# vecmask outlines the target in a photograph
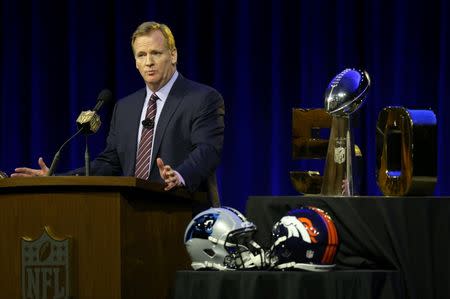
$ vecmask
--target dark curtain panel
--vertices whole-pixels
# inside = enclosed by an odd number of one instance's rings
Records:
[[[37,166],[37,157],[42,156],[49,165],[56,150],[76,129],[75,120],[79,112],[94,107],[98,92],[106,87],[112,89],[116,100],[145,85],[135,67],[130,45],[130,35],[142,21],[153,20],[169,24],[175,36],[179,53],[178,70],[186,77],[213,86],[222,93],[226,102],[226,127],[224,151],[219,173],[219,186],[223,204],[243,210],[248,195],[296,195],[289,179],[289,170],[323,170],[323,161],[293,161],[291,157],[291,111],[293,107],[312,108],[323,107],[323,94],[330,80],[346,67],[365,68],[371,76],[373,85],[357,120],[356,143],[361,147],[365,162],[362,194],[380,195],[375,176],[376,164],[375,128],[379,112],[383,107],[397,105],[413,108],[433,108],[438,118],[438,182],[435,195],[448,195],[450,190],[450,143],[447,138],[450,130],[450,117],[445,115],[450,106],[447,96],[450,92],[450,10],[447,1],[368,0],[310,1],[178,1],[105,1],[14,1],[0,0],[0,101],[1,125],[0,168],[10,174],[17,165]],[[76,138],[62,153],[59,172],[84,165],[84,138]],[[92,157],[101,151],[105,143],[112,109],[112,104],[101,111],[103,125],[99,132],[88,139]]]

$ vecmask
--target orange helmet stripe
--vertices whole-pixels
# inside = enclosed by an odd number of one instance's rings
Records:
[[[323,211],[321,209],[313,208],[321,217],[322,219],[325,223],[327,228],[328,236],[328,243],[326,247],[324,255],[322,259],[322,263],[327,264],[331,264],[335,255],[337,248],[338,240],[337,231],[335,226],[328,214],[327,214]]]

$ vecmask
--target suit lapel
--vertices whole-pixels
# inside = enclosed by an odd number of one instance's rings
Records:
[[[183,99],[186,91],[185,84],[185,80],[180,73],[172,88],[162,110],[158,121],[154,140],[152,157],[151,166],[152,170],[155,166],[156,167],[155,163],[164,134],[167,127],[172,117],[176,110],[179,106]]]

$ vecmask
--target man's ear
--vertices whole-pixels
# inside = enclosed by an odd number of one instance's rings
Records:
[[[171,62],[174,66],[177,62],[177,50],[176,48],[172,50],[171,53]]]

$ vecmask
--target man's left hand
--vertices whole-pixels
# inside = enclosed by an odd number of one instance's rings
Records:
[[[161,158],[157,158],[156,162],[159,169],[160,175],[166,184],[166,187],[163,189],[166,191],[173,189],[173,188],[181,185],[180,179],[179,178],[175,171],[172,169],[170,165],[165,165],[162,159]]]

